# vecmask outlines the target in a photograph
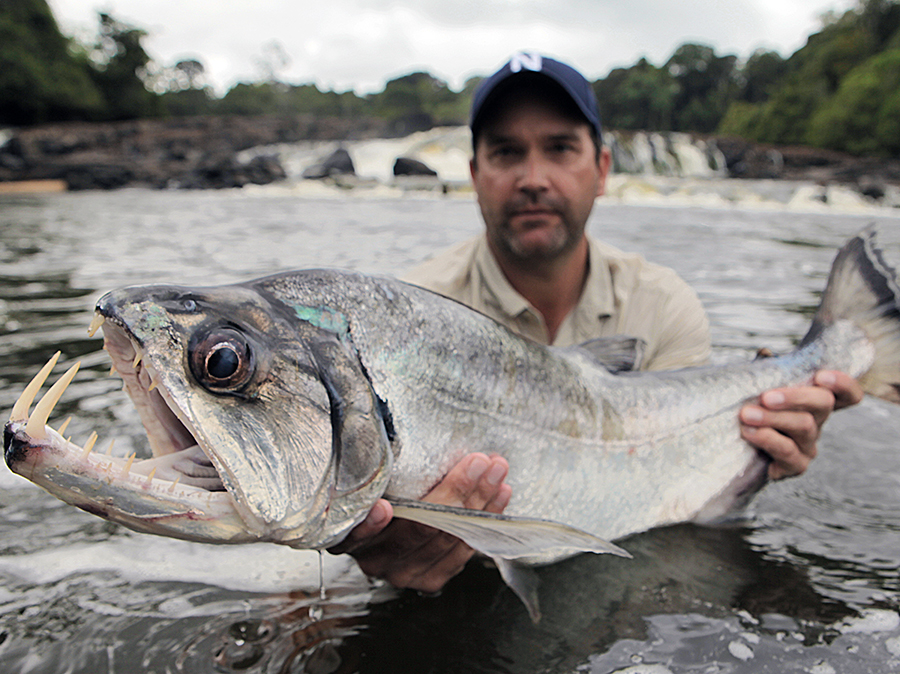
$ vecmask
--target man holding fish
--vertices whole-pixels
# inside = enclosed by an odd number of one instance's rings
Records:
[[[543,343],[564,346],[619,334],[637,338],[643,346],[639,369],[664,370],[703,365],[711,355],[708,319],[695,293],[672,271],[587,237],[584,230],[595,198],[604,194],[611,161],[610,149],[603,147],[599,110],[591,86],[579,72],[558,61],[535,54],[518,54],[480,85],[474,96],[471,119],[474,155],[469,168],[486,228],[482,236],[457,246],[413,270],[405,279],[460,301],[488,315],[517,332]],[[821,427],[833,410],[859,403],[864,393],[858,383],[843,372],[821,371],[811,385],[771,390],[739,411],[743,439],[770,456],[769,478],[776,479],[803,473],[816,454]],[[462,570],[474,550],[451,535],[405,520],[392,520],[391,504],[381,499],[362,523],[333,551],[352,554],[364,572],[396,585],[433,593]],[[476,453],[461,460],[423,500],[498,513],[510,502],[511,490],[504,482],[508,467],[504,458]]]

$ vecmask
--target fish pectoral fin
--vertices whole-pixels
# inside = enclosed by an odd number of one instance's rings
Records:
[[[505,583],[519,598],[525,606],[533,623],[537,624],[541,617],[538,598],[538,591],[539,579],[535,570],[504,558],[494,557],[493,559]]]
[[[390,498],[395,517],[415,521],[449,533],[461,539],[477,551],[489,557],[511,560],[526,558],[560,557],[581,552],[605,553],[631,557],[628,552],[605,540],[566,524],[545,520],[509,516],[481,511],[403,499]]]

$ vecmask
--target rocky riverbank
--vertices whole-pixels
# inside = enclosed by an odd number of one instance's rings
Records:
[[[242,161],[238,153],[252,147],[309,140],[355,140],[383,135],[387,127],[379,122],[362,120],[321,119],[310,116],[262,116],[258,117],[195,117],[160,120],[152,119],[97,124],[87,123],[56,124],[14,130],[0,148],[0,181],[65,181],[70,190],[111,189],[128,186],[142,186],[156,188],[221,188],[270,183],[285,178],[285,173],[276,155],[261,154]]]
[[[839,184],[851,186],[867,197],[877,200],[884,198],[887,188],[900,186],[900,159],[887,159],[855,156],[833,151],[801,146],[775,146],[755,144],[742,139],[728,138],[716,138],[715,144],[725,157],[729,175],[733,178],[799,180],[812,181],[822,185]]]
[[[286,173],[277,152],[241,153],[246,149],[309,141],[353,141],[394,136],[386,123],[375,120],[317,118],[310,116],[266,116],[258,117],[202,117],[156,120],[141,120],[99,124],[81,123],[59,124],[8,131],[5,141],[0,137],[0,182],[47,181],[76,190],[142,186],[156,188],[220,188],[269,183],[285,179]],[[738,139],[709,137],[691,140],[719,163],[721,174],[736,178],[801,180],[850,186],[874,201],[882,199],[890,186],[900,186],[900,161],[864,158],[813,148],[764,146]],[[654,139],[648,161],[656,164],[659,145],[675,145],[674,134],[645,134]],[[635,134],[614,134],[619,146],[632,142]],[[329,174],[311,168],[307,178],[321,178]],[[622,170],[640,171],[648,168],[618,167]],[[416,170],[429,172],[427,165]]]

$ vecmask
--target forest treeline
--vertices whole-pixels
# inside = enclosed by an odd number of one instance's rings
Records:
[[[739,136],[753,141],[780,144],[801,144],[873,156],[900,157],[900,0],[860,0],[857,6],[843,13],[823,16],[820,30],[809,37],[805,46],[786,58],[773,51],[759,50],[748,56],[720,55],[708,45],[690,43],[679,46],[665,63],[657,66],[643,58],[629,68],[617,68],[594,83],[606,127],[624,130],[679,131]],[[99,12],[96,38],[87,43],[62,35],[46,0],[4,0],[0,5],[0,124],[18,126],[70,120],[107,121],[166,116],[219,115],[302,114],[347,118],[364,117],[384,120],[405,131],[465,123],[471,96],[480,78],[469,79],[460,92],[452,90],[445,81],[420,71],[388,81],[382,91],[362,96],[352,92],[321,91],[315,84],[289,84],[278,77],[279,45],[270,45],[270,68],[258,81],[239,83],[218,97],[207,83],[203,63],[192,59],[170,64],[155,63],[141,46],[147,32]]]

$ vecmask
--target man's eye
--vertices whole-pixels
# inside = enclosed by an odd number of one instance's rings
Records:
[[[576,151],[576,147],[573,143],[563,142],[554,144],[551,148],[551,151],[555,153],[560,154]]]
[[[517,152],[516,148],[506,146],[495,147],[492,153],[492,155],[499,158],[503,158],[515,156]]]

